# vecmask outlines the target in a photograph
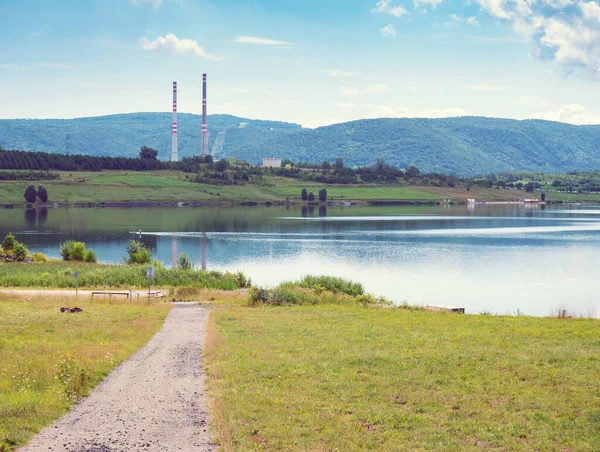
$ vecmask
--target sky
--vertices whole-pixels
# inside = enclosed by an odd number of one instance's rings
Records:
[[[388,117],[442,117],[467,115],[523,119],[536,118],[579,124],[600,124],[600,7],[597,1],[577,0],[135,0],[0,0],[0,118],[69,118],[133,112],[171,111],[171,82],[178,81],[179,112],[201,113],[201,73],[208,73],[208,114],[225,113],[249,118],[286,121],[314,127],[358,119]]]

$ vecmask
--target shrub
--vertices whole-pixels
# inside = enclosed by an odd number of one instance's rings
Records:
[[[43,186],[39,186],[37,195],[42,202],[45,203],[48,201],[48,194],[47,189]]]
[[[129,255],[129,259],[127,261],[128,264],[149,264],[151,261],[151,256],[149,251],[142,242],[131,240],[127,248],[127,251]]]
[[[85,262],[92,263],[97,263],[97,258],[96,254],[93,250],[89,249],[85,254]]]
[[[261,287],[252,287],[249,292],[250,296],[250,305],[255,306],[269,303],[270,297],[269,291]]]
[[[251,279],[246,276],[243,272],[239,271],[235,274],[235,276],[236,282],[239,288],[243,288],[250,287],[251,285]]]
[[[315,198],[313,192],[310,192],[308,195],[308,200],[309,202],[313,202]]]
[[[47,255],[46,257],[43,253],[39,253],[39,252],[31,255],[31,259],[32,258],[34,262],[37,262],[44,263],[48,261]]]
[[[184,270],[188,270],[193,268],[193,264],[187,253],[184,253],[178,257],[177,267]]]
[[[21,261],[25,260],[25,259],[29,253],[29,251],[23,243],[17,242],[14,247],[14,254],[15,258],[17,261]]]
[[[293,284],[307,288],[330,291],[336,293],[343,293],[354,296],[364,294],[364,289],[362,284],[336,277],[322,276],[315,276],[307,275],[300,281]]]
[[[34,186],[30,185],[25,189],[24,196],[27,202],[32,203],[36,202],[37,196],[37,192]]]
[[[75,243],[73,240],[66,240],[68,241],[62,243],[60,246],[60,252],[61,256],[65,261],[69,261],[71,258],[70,259],[72,249]]]
[[[84,259],[86,255],[85,244],[81,242],[75,242],[72,247],[70,251],[70,259],[68,260],[77,261],[84,261]]]
[[[12,251],[17,243],[18,243],[12,233],[8,233],[4,238],[2,242],[2,248],[6,251]]]

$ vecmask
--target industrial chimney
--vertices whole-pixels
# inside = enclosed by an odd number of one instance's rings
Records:
[[[177,83],[175,80],[173,83],[173,108],[172,131],[172,149],[171,162],[178,162],[178,148],[177,125]]]
[[[205,72],[203,75],[203,88],[202,111],[202,135],[201,154],[204,158],[208,153],[208,142],[207,119],[207,96],[206,92],[207,88],[207,75]]]

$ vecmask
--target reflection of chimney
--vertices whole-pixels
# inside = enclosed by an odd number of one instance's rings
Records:
[[[208,148],[207,123],[207,75],[205,72],[203,75],[203,86],[202,109],[202,131],[201,154],[202,156],[206,156]]]
[[[177,125],[177,83],[175,80],[173,83],[173,107],[172,130],[172,149],[171,162],[178,162],[178,148]]]
[[[204,231],[202,238],[202,269],[205,270],[207,269],[207,236],[205,232]]]
[[[174,234],[172,237],[172,267],[175,268],[177,267],[177,238]]]

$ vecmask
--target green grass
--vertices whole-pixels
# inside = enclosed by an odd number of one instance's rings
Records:
[[[223,305],[211,311],[207,365],[213,402],[213,428],[225,450],[446,450],[595,450],[600,442],[600,369],[598,320],[456,315],[397,309],[368,309],[344,306],[321,306],[278,308],[254,308]]]
[[[327,185],[310,182],[306,183],[293,179],[265,175],[263,185],[251,184],[243,186],[216,186],[189,182],[186,177],[192,178],[196,175],[173,171],[138,172],[114,171],[60,173],[61,178],[57,180],[38,182],[34,181],[0,181],[0,203],[24,203],[23,192],[28,184],[38,185],[42,184],[49,190],[49,202],[85,203],[116,202],[211,202],[248,201],[283,201],[287,197],[298,201],[303,187],[317,194],[319,189],[326,187],[329,196],[336,200],[361,200],[384,199],[423,200],[441,199],[439,195],[411,187],[364,185]],[[83,178],[85,182],[77,182]]]
[[[23,287],[60,289],[65,288],[75,288],[75,280],[72,275],[75,271],[79,273],[78,283],[80,288],[96,289],[101,288],[147,288],[146,272],[147,266],[142,265],[95,264],[80,262],[52,260],[45,263],[0,263],[0,287]],[[246,280],[242,273],[233,274],[228,272],[223,273],[215,271],[195,270],[184,270],[173,268],[156,267],[153,286],[161,288],[178,287],[202,287],[227,290],[232,290],[245,286]]]
[[[85,311],[77,314],[64,314],[59,311],[60,306],[74,306],[74,300],[16,300],[3,297],[0,301],[0,421],[0,450],[9,450],[24,444],[43,427],[62,416],[79,397],[86,394],[116,366],[146,343],[155,332],[159,330],[170,306],[157,305],[111,304],[98,302],[78,304]]]

